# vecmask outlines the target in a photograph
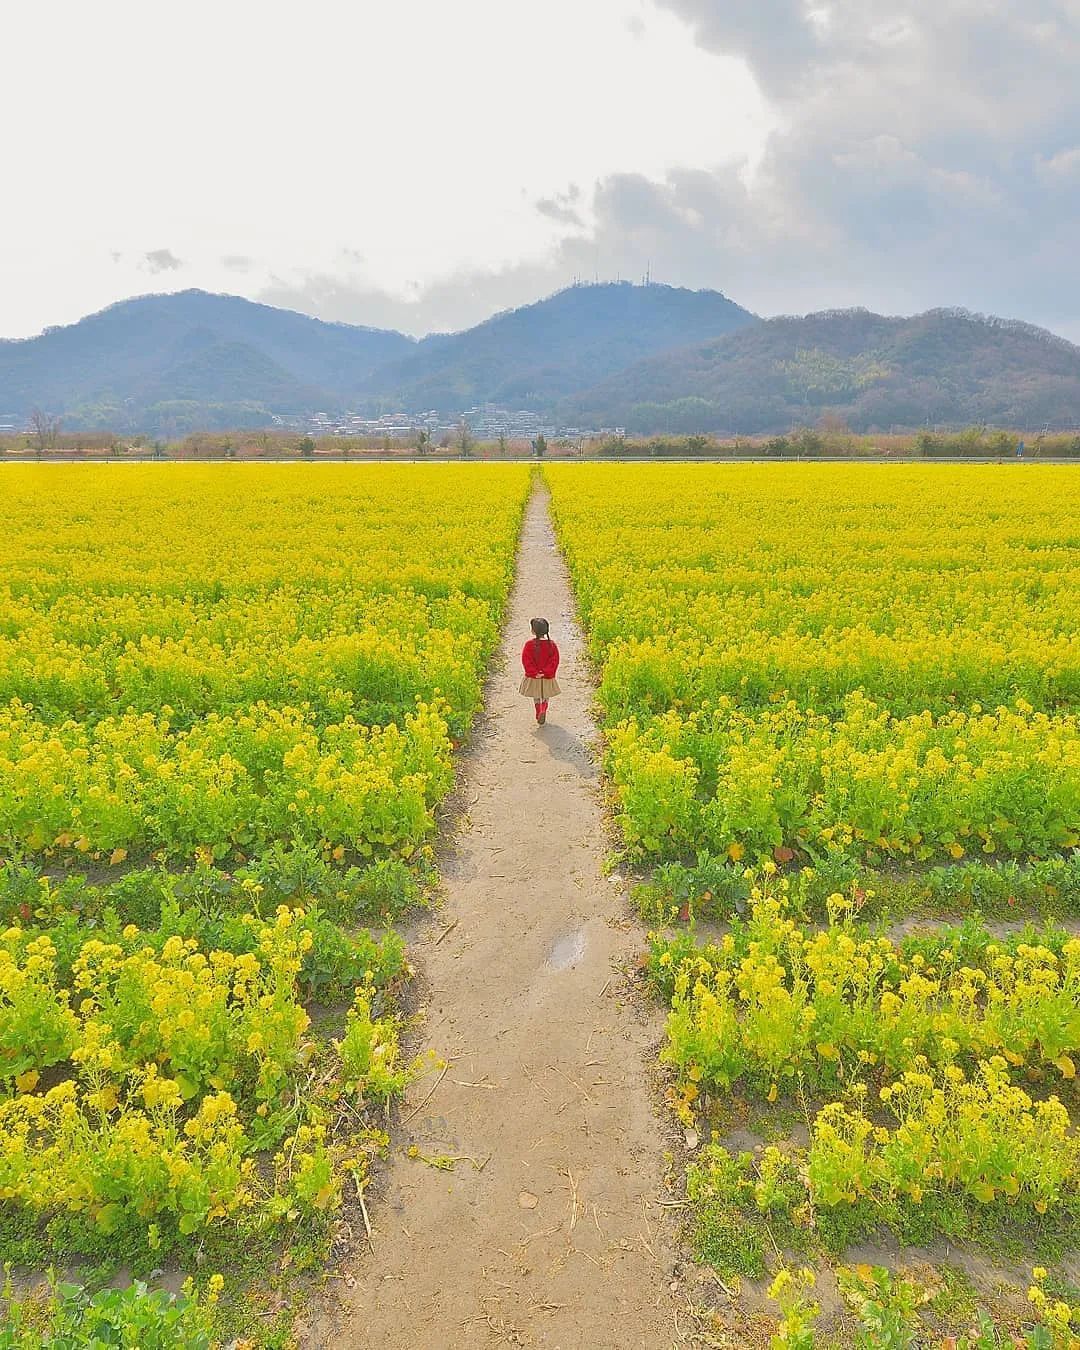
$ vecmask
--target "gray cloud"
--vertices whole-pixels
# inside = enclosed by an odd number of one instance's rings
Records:
[[[557,222],[582,229],[585,225],[580,212],[581,190],[576,184],[572,184],[566,192],[549,197],[537,199],[535,203],[536,208],[540,213]]]
[[[692,25],[701,44],[724,53],[744,56],[768,95],[772,96],[785,91],[814,60],[820,26],[809,17],[810,7],[799,0],[658,0],[660,5],[674,11]]]
[[[743,56],[782,118],[752,187],[742,192],[726,174],[709,183],[694,175],[675,175],[655,193],[649,211],[666,210],[670,239],[679,245],[674,267],[703,266],[711,250],[715,275],[726,271],[731,288],[747,285],[758,307],[804,308],[856,299],[872,305],[908,310],[934,304],[962,303],[1066,326],[1080,321],[1080,266],[1073,238],[1080,189],[1080,0],[841,0],[813,6],[794,0],[659,0],[693,26],[701,44]],[[607,228],[619,239],[640,223],[632,204],[611,201]],[[695,211],[699,228],[688,230],[678,223]]]
[[[1080,187],[1080,0],[735,0],[658,0],[691,26],[702,46],[743,56],[777,114],[777,125],[752,176],[738,166],[672,172],[663,183],[624,173],[594,185],[591,203],[576,189],[537,201],[537,210],[567,228],[567,236],[544,261],[478,275],[458,274],[406,301],[318,276],[291,287],[277,283],[260,297],[334,318],[404,327],[413,332],[466,326],[501,308],[527,302],[577,276],[639,277],[650,264],[655,279],[692,287],[716,287],[761,314],[861,304],[896,314],[955,304],[1041,323],[1069,336],[1080,337],[1080,252],[1076,244]],[[723,130],[717,130],[717,162],[724,160]]]
[[[221,263],[227,270],[241,273],[250,271],[253,265],[253,260],[249,257],[245,255],[226,255],[221,258]]]
[[[293,309],[328,320],[395,329],[417,335],[442,331],[453,331],[477,324],[500,310],[529,303],[573,279],[569,263],[557,259],[486,272],[459,272],[404,299],[375,286],[358,284],[327,273],[313,274],[298,280],[274,277],[255,297],[261,302]]]
[[[153,274],[180,269],[185,263],[167,248],[146,251],[143,257],[143,267]]]

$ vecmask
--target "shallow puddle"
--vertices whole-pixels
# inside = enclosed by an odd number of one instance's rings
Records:
[[[587,942],[584,930],[578,930],[557,940],[554,945],[546,963],[553,969],[559,971],[572,967],[584,956]]]

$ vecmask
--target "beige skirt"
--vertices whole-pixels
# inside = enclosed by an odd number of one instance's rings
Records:
[[[556,679],[549,679],[524,677],[519,686],[519,693],[540,703],[562,692]]]

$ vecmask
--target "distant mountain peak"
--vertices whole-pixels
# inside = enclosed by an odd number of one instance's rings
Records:
[[[400,333],[324,321],[238,297],[190,289],[128,298],[68,326],[51,329],[36,338],[0,345],[0,410],[24,416],[36,405],[63,416],[67,425],[173,434],[203,426],[269,424],[278,413],[341,408],[359,399],[374,368],[409,351],[416,343]],[[183,423],[172,406],[163,414],[156,405],[184,403]],[[212,360],[191,357],[209,350],[217,353]]]
[[[171,308],[177,312],[248,312],[276,316],[286,315],[306,326],[347,332],[378,333],[393,332],[370,326],[325,319],[298,311],[283,308],[226,292],[215,292],[195,287],[169,292],[149,292],[115,301],[78,322],[85,323],[101,317],[133,310]],[[42,333],[53,332],[76,325],[47,327]],[[410,343],[415,340],[394,332],[393,336],[400,337]]]
[[[424,339],[413,352],[373,373],[372,386],[401,407],[452,410],[483,402],[539,409],[638,360],[665,350],[714,337],[756,322],[756,317],[716,291],[696,291],[656,284],[643,286],[624,281],[572,285],[536,302],[498,313],[466,332]]]

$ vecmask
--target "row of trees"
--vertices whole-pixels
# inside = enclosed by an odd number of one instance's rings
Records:
[[[479,444],[467,423],[463,422],[458,425],[453,441],[444,436],[440,444],[441,448],[455,448],[464,459],[474,457]],[[424,428],[417,432],[414,448],[419,456],[424,457],[433,452],[432,434]],[[547,454],[548,444],[542,433],[530,441],[531,453],[538,458],[543,458]],[[510,446],[505,434],[500,434],[495,443],[497,455],[505,458],[510,452]]]
[[[1080,458],[1080,434],[1044,432],[1032,435],[986,426],[973,426],[957,432],[922,431],[916,434],[857,435],[835,419],[822,419],[815,427],[803,426],[781,436],[720,438],[699,434],[630,438],[612,435],[600,440],[558,443],[558,452],[609,458],[719,458],[745,456],[775,459],[912,457],[935,458],[1013,458],[1022,444],[1024,458]],[[63,432],[61,419],[35,409],[27,432],[0,439],[0,456],[7,452],[122,457],[132,452],[154,458],[234,459],[332,456],[348,459],[355,453],[414,453],[422,458],[439,453],[470,459],[480,454],[502,458],[526,454],[541,460],[549,454],[549,444],[543,433],[528,441],[511,442],[502,434],[493,442],[480,442],[466,422],[437,440],[428,429],[417,429],[410,441],[383,436],[321,436],[271,429],[214,433],[194,433],[174,442],[117,437],[108,433]]]
[[[727,439],[698,435],[641,438],[609,437],[590,447],[590,453],[612,458],[689,458],[761,457],[775,459],[924,457],[937,458],[1080,458],[1080,434],[1044,432],[1030,436],[1008,430],[977,426],[950,433],[928,432],[884,435],[859,435],[840,427],[795,427],[789,434],[770,437],[735,437]]]
[[[444,435],[436,447],[431,431],[422,428],[417,431],[411,447],[423,459],[437,450],[456,449],[462,458],[472,458],[478,449],[479,443],[467,423],[462,422],[458,427],[452,441],[448,435]],[[297,452],[304,458],[313,458],[317,450],[317,443],[310,435],[306,435],[297,443]],[[530,442],[532,454],[539,459],[547,454],[548,444],[546,439],[541,433]],[[501,434],[496,441],[497,454],[503,458],[511,452],[506,436]],[[329,448],[338,449],[342,443],[334,437]],[[389,450],[394,447],[389,446],[383,447]]]
[[[294,454],[308,460],[321,453],[349,458],[353,452],[381,451],[389,454],[411,450],[421,457],[443,452],[471,459],[485,448],[489,454],[493,443],[480,443],[466,422],[461,423],[453,434],[443,434],[437,441],[430,431],[419,428],[409,442],[387,436],[322,436],[317,439],[311,435],[270,429],[228,432],[197,432],[172,441],[134,436],[122,437],[106,432],[63,432],[61,419],[35,409],[26,432],[0,437],[0,454],[33,452],[40,457],[46,453],[81,456],[106,454],[117,459],[131,453],[158,458],[238,458],[287,457]],[[522,453],[522,442],[512,443],[502,434],[492,446],[500,458]],[[530,454],[542,459],[548,452],[548,441],[541,433],[527,444]]]

